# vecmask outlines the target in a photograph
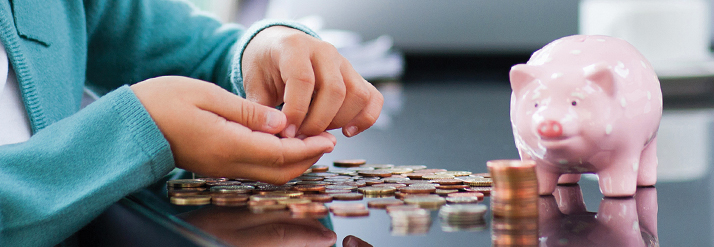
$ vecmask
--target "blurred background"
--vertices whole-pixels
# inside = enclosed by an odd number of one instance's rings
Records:
[[[338,1],[323,0],[192,0],[198,7],[215,15],[224,22],[234,22],[246,26],[265,18],[298,20],[318,31],[323,38],[336,45],[367,80],[399,79],[410,82],[440,79],[453,79],[469,81],[492,80],[505,80],[511,65],[526,62],[531,53],[553,40],[565,36],[581,33],[628,36],[626,28],[666,33],[660,35],[705,43],[706,53],[693,62],[683,61],[676,66],[672,64],[654,64],[660,77],[665,97],[690,101],[695,99],[702,104],[712,105],[712,101],[708,96],[714,93],[713,81],[714,67],[709,51],[712,43],[712,7],[711,0],[547,0],[533,1],[511,0],[454,0],[447,3],[438,1],[387,0]],[[651,48],[645,47],[654,40],[671,47],[683,47],[702,46],[697,43],[647,37],[641,41],[629,36],[624,37],[644,53]],[[659,6],[636,6],[639,10],[648,9],[648,13],[634,13],[627,4],[664,3]],[[679,33],[674,34],[662,27],[663,23]],[[636,16],[639,20],[622,20],[623,16]],[[657,63],[655,55],[645,54],[651,62]],[[683,55],[685,51],[674,49],[671,53]],[[608,23],[608,17],[613,24],[603,28],[601,23]],[[621,25],[617,22],[636,23],[631,25]],[[683,35],[682,30],[689,31],[690,35]],[[670,14],[670,20],[661,17]],[[668,102],[677,105],[677,99]],[[653,49],[663,49],[650,44]]]

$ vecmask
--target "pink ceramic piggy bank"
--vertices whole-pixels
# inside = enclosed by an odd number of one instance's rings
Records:
[[[599,186],[603,195],[611,197],[632,196],[638,186],[654,185],[656,181],[656,136],[662,113],[662,95],[658,79],[649,62],[632,46],[624,40],[605,36],[574,35],[555,40],[533,54],[527,63],[514,66],[509,73],[513,91],[511,102],[511,119],[516,145],[523,160],[535,160],[540,195],[552,194],[557,183],[577,183],[581,173],[596,173],[599,178]]]

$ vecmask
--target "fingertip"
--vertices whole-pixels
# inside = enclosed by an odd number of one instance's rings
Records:
[[[272,134],[278,133],[285,128],[287,121],[285,114],[277,110],[271,110],[266,113],[265,131]]]
[[[359,131],[358,127],[353,125],[354,126],[349,126],[342,129],[343,134],[347,137],[352,137],[358,134],[359,132]]]

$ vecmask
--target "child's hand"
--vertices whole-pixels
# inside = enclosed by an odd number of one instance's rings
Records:
[[[131,86],[133,91],[147,110],[169,143],[177,166],[207,176],[248,178],[278,184],[282,184],[304,172],[324,154],[333,150],[336,141],[335,137],[326,132],[302,139],[292,138],[279,138],[274,135],[284,129],[287,121],[283,112],[245,100],[213,84],[185,77],[158,77],[141,82]]]
[[[285,103],[282,109],[287,117],[287,126],[282,135],[288,137],[299,135],[313,136],[330,129],[341,128],[344,135],[348,137],[353,136],[372,126],[380,114],[383,103],[383,97],[379,91],[356,72],[347,60],[338,53],[335,47],[328,43],[317,39],[298,30],[282,26],[274,26],[259,32],[246,47],[242,60],[242,67],[245,91],[248,100],[272,107]]]

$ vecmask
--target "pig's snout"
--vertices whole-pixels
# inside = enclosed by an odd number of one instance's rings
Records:
[[[546,138],[555,138],[560,137],[563,133],[562,125],[557,121],[549,120],[547,120],[539,124],[537,130],[540,136]]]

